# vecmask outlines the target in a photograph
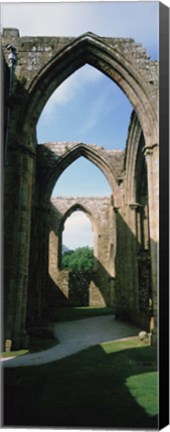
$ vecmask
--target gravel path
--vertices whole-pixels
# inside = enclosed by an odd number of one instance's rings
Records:
[[[139,331],[135,326],[115,320],[114,316],[108,315],[109,316],[104,316],[82,319],[80,320],[54,324],[54,336],[58,339],[59,343],[55,346],[47,350],[32,354],[25,355],[18,357],[7,358],[2,359],[4,367],[8,367],[31,366],[49,363],[66,357],[92,346],[105,342],[137,335]]]

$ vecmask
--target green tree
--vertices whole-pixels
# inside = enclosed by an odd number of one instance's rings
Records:
[[[70,252],[65,252],[62,258],[62,267],[73,271],[91,271],[93,270],[94,260],[93,253],[93,249],[87,246],[79,248],[75,250]]]

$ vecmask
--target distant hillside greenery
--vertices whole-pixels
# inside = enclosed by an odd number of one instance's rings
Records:
[[[62,259],[62,267],[63,269],[67,269],[71,271],[91,271],[93,270],[94,262],[93,253],[93,249],[87,246],[79,248],[73,251],[68,251],[63,254]]]

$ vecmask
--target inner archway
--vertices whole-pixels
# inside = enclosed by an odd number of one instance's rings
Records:
[[[71,196],[77,197],[78,196],[82,197],[89,196],[108,196],[112,194],[112,189],[107,179],[103,173],[95,164],[88,160],[84,156],[80,156],[67,167],[63,172],[59,178],[54,186],[51,197],[52,199],[58,196],[66,197]]]
[[[85,247],[94,248],[93,234],[91,224],[88,217],[85,214],[81,209],[77,209],[68,217],[64,224],[64,227],[62,239],[62,254],[65,252],[74,251],[75,249]]]
[[[114,281],[115,275],[114,264],[114,260],[116,244],[113,245],[113,238],[116,238],[115,233],[115,218],[113,214],[112,203],[109,197],[76,197],[69,198],[63,197],[59,197],[53,200],[53,208],[57,208],[53,215],[53,232],[50,231],[49,246],[49,273],[50,277],[54,282],[56,286],[65,297],[64,304],[75,305],[73,301],[73,297],[70,298],[70,280],[75,283],[78,291],[78,286],[82,287],[82,280],[88,280],[89,287],[88,292],[89,305],[100,306],[109,306],[113,304],[115,299],[114,292]],[[65,223],[69,217],[77,210],[83,211],[90,220],[93,230],[94,252],[94,264],[93,268],[87,268],[83,267],[74,269],[67,268],[63,268],[61,261],[62,241],[63,230]],[[112,247],[112,254],[113,260],[111,269],[110,262],[110,250]],[[56,219],[56,214],[60,215],[60,224]],[[84,243],[87,244],[87,239]]]

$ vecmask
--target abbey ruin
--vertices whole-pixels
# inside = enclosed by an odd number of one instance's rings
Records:
[[[4,64],[4,125],[5,157],[4,190],[4,341],[11,340],[13,349],[26,346],[28,342],[28,323],[42,320],[48,316],[51,305],[83,305],[114,306],[117,318],[130,320],[143,329],[149,330],[150,316],[154,316],[155,333],[157,326],[157,288],[158,268],[157,264],[159,228],[159,171],[158,62],[150,61],[144,48],[131,39],[105,38],[88,32],[78,37],[20,37],[18,29],[4,29],[2,37]],[[124,151],[111,150],[81,142],[59,142],[37,145],[36,126],[43,108],[55,89],[73,73],[85,64],[91,65],[106,75],[119,86],[126,95],[133,107]],[[93,272],[87,275],[76,275],[63,270],[61,266],[61,247],[64,224],[69,215],[80,208],[89,218],[93,227],[95,260]],[[82,155],[100,169],[107,179],[112,191],[111,197],[81,197],[51,199],[52,190],[58,179],[67,167]]]

